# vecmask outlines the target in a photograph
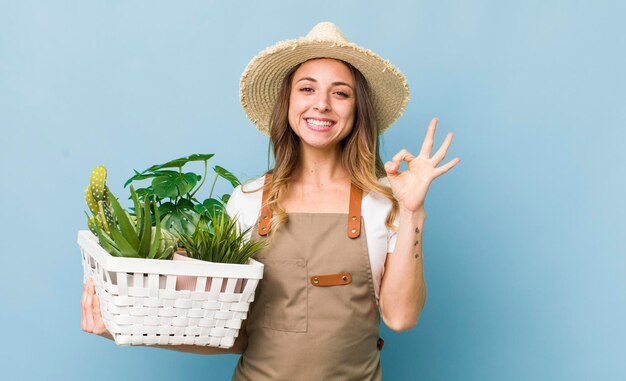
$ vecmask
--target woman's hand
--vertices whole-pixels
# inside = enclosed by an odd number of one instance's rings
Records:
[[[85,283],[81,304],[82,310],[81,327],[84,331],[102,336],[112,340],[114,339],[110,332],[106,328],[102,319],[99,299],[95,292],[95,287],[92,279],[88,278]],[[240,354],[244,352],[247,346],[246,320],[244,320],[237,338],[233,347],[227,349],[209,346],[189,345],[153,345],[153,347],[184,352],[200,354]]]
[[[400,210],[412,213],[419,211],[423,211],[426,194],[432,181],[436,178],[445,173],[460,162],[460,158],[456,158],[439,167],[436,167],[444,158],[453,138],[453,133],[448,133],[442,145],[436,153],[431,157],[431,154],[434,142],[434,136],[438,120],[437,118],[433,118],[430,123],[419,155],[415,156],[404,149],[397,153],[389,162],[385,163],[385,168],[394,196],[399,203]],[[408,169],[402,172],[398,172],[402,161],[408,162]]]
[[[95,287],[92,279],[89,277],[85,283],[81,303],[82,310],[81,323],[81,329],[87,332],[99,335],[110,336],[104,324],[102,319],[99,299],[95,293]]]

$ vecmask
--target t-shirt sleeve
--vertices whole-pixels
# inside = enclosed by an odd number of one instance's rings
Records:
[[[386,226],[385,222],[384,225],[387,231],[387,253],[392,253],[395,249],[396,242],[397,238],[397,232],[394,230]],[[381,196],[376,199],[380,199],[381,213],[379,217],[382,221],[386,221],[387,216],[391,209],[393,205],[389,201]],[[383,178],[378,179],[379,183],[389,187],[389,181],[386,177],[381,177]],[[392,224],[397,228],[399,225],[399,216],[396,216]]]
[[[238,185],[233,191],[226,205],[226,211],[228,215],[232,218],[236,219],[237,228],[239,232],[245,231],[248,227],[246,225],[244,216],[242,214],[242,205],[243,193],[240,185]]]
[[[260,212],[262,191],[260,189],[263,178],[255,180],[248,184],[238,185],[233,191],[226,205],[226,211],[230,217],[236,219],[237,228],[239,232],[245,231],[256,224]],[[246,233],[247,241],[251,236],[252,228]],[[245,193],[243,187],[245,187]]]
[[[395,249],[396,242],[397,238],[397,232],[387,227],[387,252],[392,254]],[[393,222],[393,225],[397,228],[399,225],[399,218],[397,215]]]

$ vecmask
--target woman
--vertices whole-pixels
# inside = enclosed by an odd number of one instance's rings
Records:
[[[274,169],[248,186],[236,188],[227,206],[229,214],[238,216],[241,229],[256,224],[252,239],[268,239],[268,247],[254,256],[265,265],[264,278],[259,286],[246,323],[234,348],[227,350],[189,346],[174,346],[167,348],[198,353],[243,353],[232,378],[236,380],[300,380],[304,379],[381,380],[379,322],[381,314],[386,325],[397,332],[415,327],[426,296],[421,250],[425,196],[433,179],[446,172],[460,161],[458,157],[439,167],[452,140],[449,133],[437,153],[431,154],[437,120],[433,118],[418,156],[403,149],[383,166],[379,153],[378,136],[401,115],[408,101],[408,89],[404,77],[386,60],[347,41],[337,27],[330,23],[320,23],[306,37],[280,43],[263,51],[249,63],[241,79],[241,100],[245,111],[260,131],[270,135],[275,159]],[[92,284],[87,282],[83,297],[83,330],[106,336]],[[408,162],[408,170],[399,172],[401,161]]]

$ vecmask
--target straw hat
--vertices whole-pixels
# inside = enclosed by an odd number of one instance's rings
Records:
[[[292,68],[308,60],[315,58],[333,58],[348,62],[361,72],[368,82],[380,134],[390,127],[402,114],[409,100],[409,89],[404,76],[388,61],[368,50],[348,41],[339,28],[330,22],[320,22],[306,36],[297,39],[282,41],[262,51],[249,62],[240,79],[240,100],[246,114],[262,133],[269,135],[269,120],[283,80]]]

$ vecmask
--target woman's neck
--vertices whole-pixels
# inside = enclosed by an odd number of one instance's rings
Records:
[[[341,163],[341,150],[329,151],[322,151],[308,147],[300,150],[299,163],[293,174],[292,179],[286,192],[281,197],[281,205],[287,213],[343,213],[347,210],[350,191],[350,182],[349,175]]]
[[[294,173],[294,180],[299,182],[314,185],[327,184],[333,182],[345,180],[349,175],[343,166],[341,155],[341,149],[338,145],[334,149],[324,150],[319,150],[301,146],[299,157],[299,164]]]

